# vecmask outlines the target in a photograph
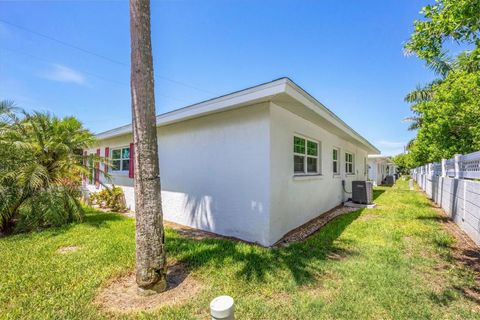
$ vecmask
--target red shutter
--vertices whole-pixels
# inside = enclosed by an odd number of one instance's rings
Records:
[[[107,173],[108,173],[108,168],[109,152],[109,147],[105,147],[105,153],[104,158],[105,156],[104,172]]]
[[[83,151],[83,165],[86,166],[87,166],[87,151]],[[87,176],[85,173],[83,176],[83,183],[86,184],[87,180]]]
[[[132,143],[130,143],[130,151],[129,168],[129,178],[134,178],[134,144]]]
[[[100,175],[100,170],[99,172],[100,167],[99,166],[99,162],[97,158],[97,161],[95,165],[95,184],[97,189],[98,189],[100,185],[99,181]],[[100,150],[99,147],[96,151],[96,154],[99,158],[100,154]]]

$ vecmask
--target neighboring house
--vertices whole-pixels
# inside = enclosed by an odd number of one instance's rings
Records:
[[[368,155],[368,179],[373,181],[374,185],[381,185],[385,178],[389,175],[394,175],[396,172],[396,166],[394,162],[387,156],[381,155]]]
[[[352,180],[367,180],[367,155],[380,153],[377,149],[324,106],[288,78],[284,78],[216,98],[157,116],[160,170],[164,219],[188,226],[269,246],[273,244],[289,231],[341,204],[349,196],[342,187],[342,180],[346,180],[346,190],[350,191]],[[98,144],[88,152],[108,156],[114,166],[108,170],[112,177],[112,183],[124,189],[128,206],[134,211],[132,152],[133,148],[131,124],[98,134]],[[87,186],[90,191],[97,190],[92,180]]]

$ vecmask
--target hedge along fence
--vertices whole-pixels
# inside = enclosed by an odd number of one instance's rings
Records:
[[[434,202],[441,206],[447,213],[473,240],[478,245],[480,245],[480,180],[480,151],[465,155],[457,155],[453,158],[448,160],[444,159],[439,163],[432,163],[416,168],[411,171],[412,177]]]

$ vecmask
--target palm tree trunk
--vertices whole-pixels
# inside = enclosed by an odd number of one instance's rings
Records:
[[[166,258],[164,244],[163,218],[161,202],[161,194],[156,126],[152,53],[150,33],[150,0],[130,0],[131,61],[131,83],[133,138],[135,147],[134,168],[135,203],[136,213],[136,280],[138,287],[138,292],[143,295],[164,291],[167,287],[166,276]]]

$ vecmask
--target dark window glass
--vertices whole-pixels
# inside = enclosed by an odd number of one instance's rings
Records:
[[[297,137],[294,137],[294,151],[295,153],[299,153],[304,154],[305,152],[305,139]]]
[[[318,144],[314,142],[310,141],[307,141],[307,154],[311,156],[317,156],[318,154]]]
[[[123,148],[122,151],[122,158],[125,159],[129,159],[130,157],[130,149],[128,148]]]
[[[305,171],[304,165],[305,167],[304,160],[304,156],[300,156],[294,155],[294,172],[297,173],[304,173]]]
[[[120,160],[114,160],[111,162],[112,166],[112,170],[116,171],[120,170]]]
[[[310,173],[316,173],[318,171],[317,168],[317,158],[312,158],[308,157],[307,160],[307,172]]]
[[[130,160],[122,160],[122,171],[127,171],[129,170],[129,166]]]
[[[121,150],[119,149],[114,149],[116,150],[112,150],[112,159],[120,159],[121,157]]]

